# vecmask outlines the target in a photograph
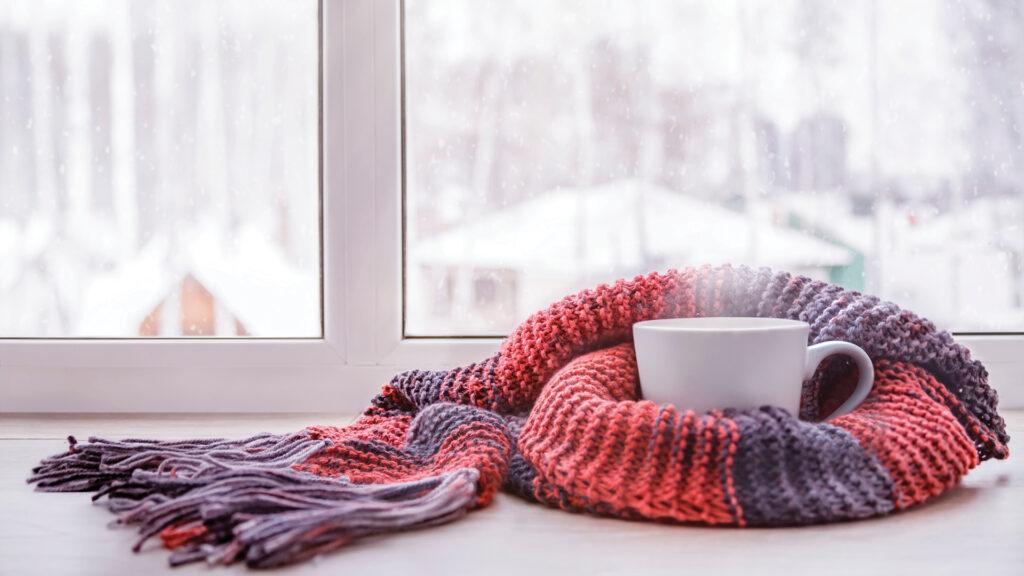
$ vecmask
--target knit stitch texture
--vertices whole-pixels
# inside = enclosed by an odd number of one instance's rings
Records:
[[[447,521],[489,503],[499,489],[562,509],[628,518],[741,526],[785,526],[859,519],[905,509],[944,492],[983,459],[1008,457],[1008,436],[984,367],[946,332],[891,303],[806,277],[725,265],[654,273],[572,294],[521,323],[491,358],[447,371],[409,371],[393,378],[357,422],[345,427],[315,426],[289,436],[262,435],[243,440],[196,440],[175,442],[90,440],[42,462],[31,479],[43,490],[100,490],[123,523],[139,525],[143,540],[158,535],[173,552],[172,565],[199,560],[267,567],[298,561],[339,547],[359,536],[420,527]],[[810,324],[809,344],[842,339],[863,347],[875,364],[874,389],[855,411],[825,423],[815,421],[841,403],[856,382],[856,368],[842,357],[831,358],[805,386],[800,418],[778,407],[698,413],[641,399],[631,330],[633,323],[650,318],[748,316],[797,319]]]

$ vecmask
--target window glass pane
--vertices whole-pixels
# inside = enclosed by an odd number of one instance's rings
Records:
[[[1024,13],[1019,3],[993,0],[871,2],[650,0],[643,3],[587,0],[405,0],[407,229],[406,330],[413,335],[504,334],[531,312],[574,290],[652,270],[710,263],[764,265],[805,274],[883,296],[930,317],[943,327],[964,331],[1024,330]]]
[[[320,336],[318,132],[318,21],[316,0],[3,0],[0,4],[0,337]]]

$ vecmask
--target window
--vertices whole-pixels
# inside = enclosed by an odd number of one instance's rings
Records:
[[[574,290],[656,269],[730,262],[794,271],[894,300],[950,329],[965,332],[1023,331],[1024,319],[1024,20],[1017,5],[989,0],[837,3],[813,0],[724,2],[657,0],[640,3],[581,0],[549,1],[405,0],[406,333],[415,336],[505,335],[527,314]],[[430,304],[446,287],[430,271],[445,269],[457,278],[505,271],[486,292],[506,314],[479,314],[479,292],[454,290],[452,305],[440,316]]]
[[[913,20],[926,31],[907,33],[900,51],[883,52],[902,8],[878,5],[876,60],[904,75],[949,61],[948,38],[960,37],[956,57],[980,58],[989,68],[963,64],[970,74],[927,89],[928,98],[879,90],[878,148],[865,147],[864,125],[846,117],[848,103],[835,82],[862,98],[864,77],[841,76],[829,59],[811,65],[770,47],[799,6],[813,22],[831,22],[811,4],[784,4],[776,14],[760,2],[727,3],[605,2],[452,2],[448,0],[179,0],[80,2],[0,1],[0,411],[284,411],[356,413],[397,371],[452,367],[492,355],[511,325],[566,292],[637,271],[705,261],[740,261],[755,234],[759,250],[750,259],[872,289],[875,232],[895,255],[914,255],[912,275],[902,260],[882,267],[889,295],[927,314],[952,310],[957,329],[1016,330],[1020,323],[985,311],[1014,309],[1011,280],[1019,232],[1016,132],[1020,95],[983,88],[1001,76],[1019,79],[1014,30],[993,30],[1001,4],[969,2],[959,21],[936,2],[917,1]],[[1024,406],[1024,335],[957,335],[985,362],[1004,406]],[[906,129],[917,115],[970,89],[978,99],[968,115],[930,126],[929,139]],[[915,276],[929,277],[944,290],[932,305],[892,291]],[[836,32],[836,49],[869,37],[865,8],[829,6],[847,22],[859,17],[861,32]],[[952,177],[970,159],[996,179],[971,189]],[[162,120],[152,100],[158,87],[192,102]],[[946,174],[948,199],[931,199],[933,180],[897,178],[903,160],[913,175]],[[84,289],[98,277],[116,297],[84,307]],[[953,148],[949,135],[965,155],[947,167],[930,156]],[[868,231],[835,227],[838,214],[853,214]],[[978,221],[1001,217],[999,245]],[[44,77],[34,76],[32,60],[53,53]],[[864,158],[878,161],[877,180],[864,180]],[[165,195],[136,198],[155,183],[174,189]],[[753,20],[758,24],[745,47],[735,36]],[[789,100],[784,84],[799,84],[807,95]],[[959,287],[934,280],[960,269]],[[31,111],[30,102],[49,103],[50,118]],[[926,252],[921,241],[957,237]],[[56,149],[74,153],[53,171]],[[927,59],[922,42],[946,59]],[[30,42],[29,28],[52,31]],[[148,114],[161,128],[133,121]],[[920,62],[892,62],[905,52]]]
[[[8,0],[0,8],[0,337],[117,337],[208,336],[311,337],[321,336],[320,283],[318,45],[318,3],[314,0],[195,0],[153,1],[107,0],[103,2]]]

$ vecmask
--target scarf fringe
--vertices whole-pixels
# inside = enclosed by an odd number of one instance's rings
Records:
[[[140,536],[133,548],[137,553],[148,540],[158,535],[165,547],[175,550],[168,559],[172,566],[201,561],[211,564],[231,564],[242,559],[251,568],[267,568],[297,562],[340,547],[361,536],[392,532],[443,523],[459,518],[475,505],[479,472],[471,467],[402,483],[372,485],[351,483],[346,477],[322,477],[291,468],[331,443],[302,434],[285,436],[262,434],[242,440],[112,441],[92,438],[84,445],[69,436],[70,450],[42,461],[29,480],[42,492],[95,491],[94,501],[106,496],[108,508],[119,516],[115,524],[138,526]]]

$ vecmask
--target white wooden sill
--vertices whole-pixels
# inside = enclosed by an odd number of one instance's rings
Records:
[[[883,518],[835,525],[782,529],[729,529],[633,522],[568,513],[500,494],[492,505],[451,524],[408,533],[367,539],[319,559],[282,572],[290,575],[339,574],[495,575],[652,574],[705,573],[723,575],[850,574],[1019,575],[1024,564],[1024,461],[1014,457],[1007,461],[989,461],[970,473],[959,487],[918,508]],[[193,565],[173,570],[166,568],[167,553],[152,543],[139,555],[129,552],[136,535],[132,530],[107,528],[111,514],[90,503],[88,494],[37,494],[23,481],[32,465],[44,456],[64,450],[67,433],[78,435],[177,437],[190,436],[243,436],[258,430],[286,433],[312,423],[343,424],[352,417],[335,414],[303,415],[69,415],[60,416],[0,415],[0,511],[0,573],[24,576],[66,574],[109,576],[164,573],[177,575],[248,574],[240,565],[225,569]],[[1024,437],[1024,410],[1005,413],[1012,437]]]

